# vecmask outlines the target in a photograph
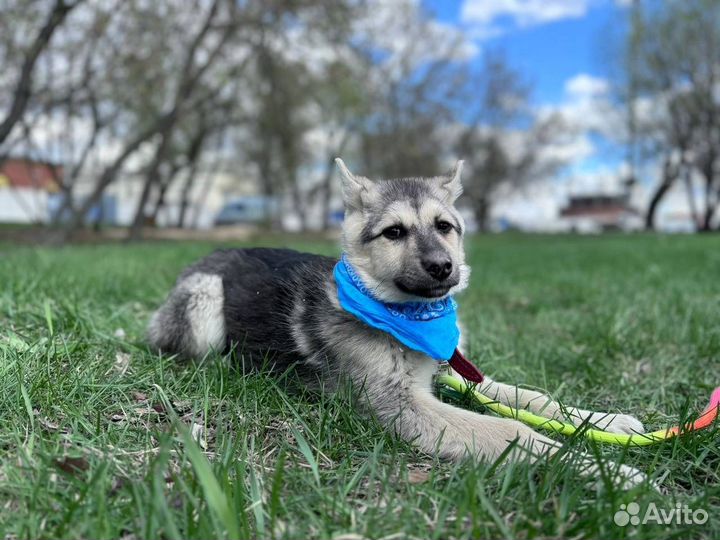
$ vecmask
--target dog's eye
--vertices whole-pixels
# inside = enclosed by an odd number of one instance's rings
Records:
[[[452,228],[452,226],[449,222],[445,221],[437,221],[436,226],[437,230],[442,233],[445,234],[449,233]]]
[[[392,240],[397,240],[403,238],[407,233],[406,229],[401,226],[397,225],[393,226],[387,228],[382,231],[382,235],[386,238]]]

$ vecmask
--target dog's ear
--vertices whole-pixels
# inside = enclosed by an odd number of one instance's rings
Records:
[[[463,188],[461,182],[461,176],[464,162],[463,160],[459,160],[448,174],[440,177],[440,186],[443,191],[444,201],[450,204],[452,204],[459,198],[463,191]]]
[[[349,171],[343,160],[338,157],[335,161],[341,176],[343,198],[346,209],[360,210],[370,202],[373,189],[372,181],[365,177],[355,175]]]

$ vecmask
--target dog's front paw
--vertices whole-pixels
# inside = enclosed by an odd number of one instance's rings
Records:
[[[585,421],[599,429],[613,433],[622,434],[631,434],[644,433],[644,426],[638,419],[631,415],[594,412],[587,411],[582,416],[582,421]]]
[[[638,419],[633,416],[624,414],[607,414],[605,420],[601,420],[599,425],[604,427],[600,428],[613,433],[626,434],[631,434],[644,433],[645,430],[643,424]]]
[[[623,490],[629,490],[641,485],[646,484],[656,491],[660,491],[659,487],[653,482],[649,480],[646,474],[632,466],[621,464],[607,464],[604,471],[596,464],[587,460],[584,464],[582,471],[583,475],[592,479],[589,484],[600,490],[604,489],[608,481],[613,484],[616,488]]]

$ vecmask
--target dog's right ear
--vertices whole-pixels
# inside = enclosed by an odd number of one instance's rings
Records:
[[[441,184],[445,195],[444,200],[450,204],[453,204],[459,197],[462,194],[463,190],[461,182],[461,178],[464,161],[459,159],[449,174],[441,177]]]
[[[372,181],[365,177],[355,175],[349,171],[343,160],[338,157],[335,161],[341,176],[343,198],[346,209],[356,210],[360,210],[370,202],[372,187]]]

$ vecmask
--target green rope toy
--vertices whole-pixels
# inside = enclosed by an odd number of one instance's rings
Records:
[[[603,443],[627,446],[648,446],[671,438],[675,436],[707,428],[717,419],[720,406],[720,386],[712,392],[709,404],[695,422],[681,426],[676,426],[647,433],[625,434],[617,434],[594,428],[582,429],[582,434],[589,439]],[[437,382],[463,394],[469,393],[476,402],[486,407],[501,416],[516,419],[533,427],[565,435],[572,435],[581,428],[570,423],[543,417],[523,409],[519,409],[504,405],[482,393],[476,387],[472,389],[462,381],[449,375],[444,374],[437,377]]]

